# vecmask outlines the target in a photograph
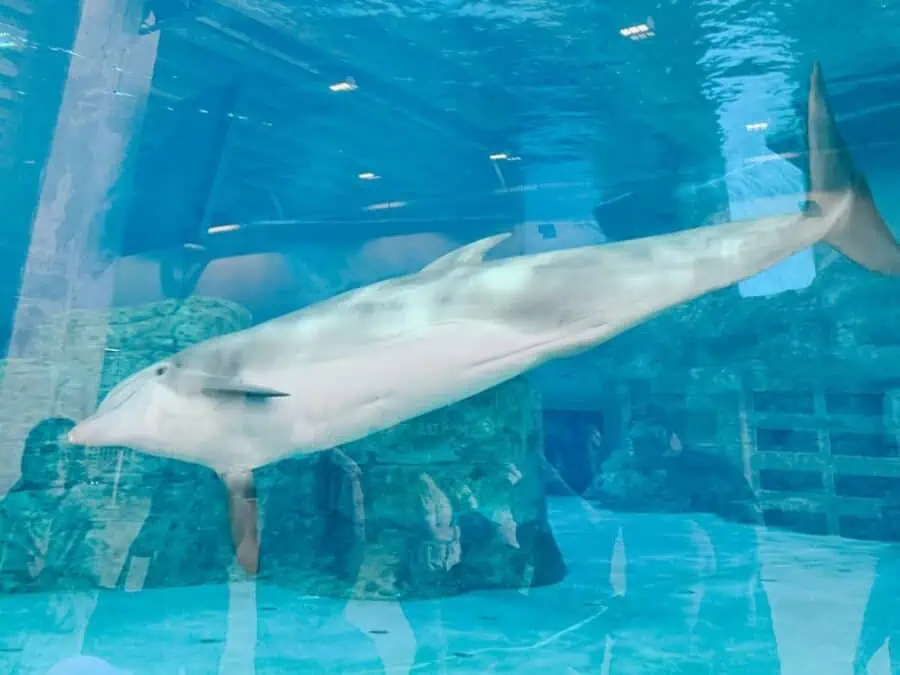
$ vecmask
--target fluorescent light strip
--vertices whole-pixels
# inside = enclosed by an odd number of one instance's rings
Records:
[[[329,89],[333,92],[344,92],[355,91],[358,87],[356,84],[354,79],[351,77],[344,80],[346,81],[336,83],[329,86]]]
[[[216,234],[233,231],[240,229],[240,226],[236,224],[229,224],[225,225],[221,225],[209,227],[207,231],[209,234]]]

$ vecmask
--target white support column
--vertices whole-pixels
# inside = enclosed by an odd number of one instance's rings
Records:
[[[72,58],[34,221],[13,327],[10,353],[1,384],[5,410],[0,421],[3,431],[0,449],[5,469],[0,475],[0,495],[5,492],[18,475],[22,444],[28,431],[37,421],[54,414],[81,416],[95,403],[104,356],[105,326],[91,326],[91,336],[71,327],[59,331],[56,343],[35,345],[33,339],[35,328],[68,311],[90,294],[92,307],[108,307],[112,292],[112,274],[95,277],[101,241],[115,244],[119,213],[113,194],[129,192],[126,150],[140,133],[154,69],[159,34],[137,35],[142,16],[142,0],[84,0],[72,52]],[[72,365],[69,351],[75,349],[77,344],[79,373],[66,384],[65,401],[60,397],[62,374]]]
[[[540,147],[545,141],[541,137],[533,138],[526,136],[519,139],[523,159],[526,163],[524,174],[525,189],[522,194],[524,219],[518,234],[524,253],[529,254],[550,250],[569,248],[606,242],[606,238],[594,221],[593,208],[602,200],[597,182],[595,169],[586,157],[556,162],[535,162],[529,159],[529,149]],[[575,126],[559,125],[559,129],[552,131],[544,130],[541,136],[564,137],[583,135],[585,131]]]
[[[732,220],[755,218],[778,213],[797,212],[805,196],[804,174],[787,160],[771,153],[765,142],[766,134],[783,124],[791,125],[802,121],[794,119],[793,104],[802,93],[803,87],[798,88],[788,75],[793,71],[795,51],[789,38],[778,32],[776,18],[773,14],[770,21],[755,15],[753,22],[724,26],[718,34],[712,29],[707,34],[713,46],[706,53],[700,64],[709,77],[708,96],[718,104],[718,117],[723,140],[722,149],[726,172],[725,179],[729,200],[729,215]],[[739,289],[742,296],[765,296],[806,287],[813,281],[816,271],[812,250],[807,248],[774,267],[741,283]],[[709,21],[711,26],[720,25],[714,15],[722,9],[723,1],[711,1],[701,11],[701,22]],[[764,64],[762,72],[736,76],[729,74],[731,67],[752,62]]]
[[[835,535],[839,533],[840,527],[840,515],[835,490],[835,481],[834,464],[832,455],[830,434],[826,425],[828,416],[825,392],[821,386],[816,386],[813,391],[814,399],[814,411],[816,422],[817,443],[822,467],[822,476],[824,495],[823,502],[826,518],[828,534]]]

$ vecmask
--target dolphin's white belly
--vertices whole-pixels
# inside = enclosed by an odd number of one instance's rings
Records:
[[[278,376],[277,385],[290,392],[290,396],[275,402],[279,409],[279,417],[288,416],[295,424],[296,434],[292,451],[313,452],[349,442],[473,395],[514,377],[533,367],[547,357],[552,340],[522,333],[505,326],[486,322],[461,320],[431,326],[406,336],[366,346],[327,361],[285,364]]]

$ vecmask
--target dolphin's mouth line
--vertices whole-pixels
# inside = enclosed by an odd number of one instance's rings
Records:
[[[124,390],[116,392],[114,388],[101,403],[92,415],[88,416],[76,424],[67,434],[68,442],[79,445],[91,445],[90,432],[91,426],[119,410],[136,396],[138,392],[138,387],[132,386]],[[89,438],[83,438],[86,433]]]
[[[107,405],[101,405],[88,419],[102,417],[119,409],[136,396],[137,390],[133,389],[119,400],[116,400],[111,402],[107,401]]]

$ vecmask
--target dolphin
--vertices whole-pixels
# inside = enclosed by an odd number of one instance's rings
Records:
[[[879,213],[864,177],[857,171],[835,125],[819,64],[812,66],[807,101],[808,190],[806,208],[797,213],[726,223],[622,242],[487,260],[484,255],[510,235],[500,233],[447,253],[417,273],[378,282],[241,331],[201,342],[139,371],[115,386],[92,415],[70,430],[70,442],[91,446],[127,446],[143,452],[206,465],[220,475],[229,488],[235,544],[253,535],[252,470],[295,454],[325,451],[475,395],[549,361],[592,348],[671,307],[750,277],[823,240],[863,267],[882,274],[900,275],[900,247]]]

